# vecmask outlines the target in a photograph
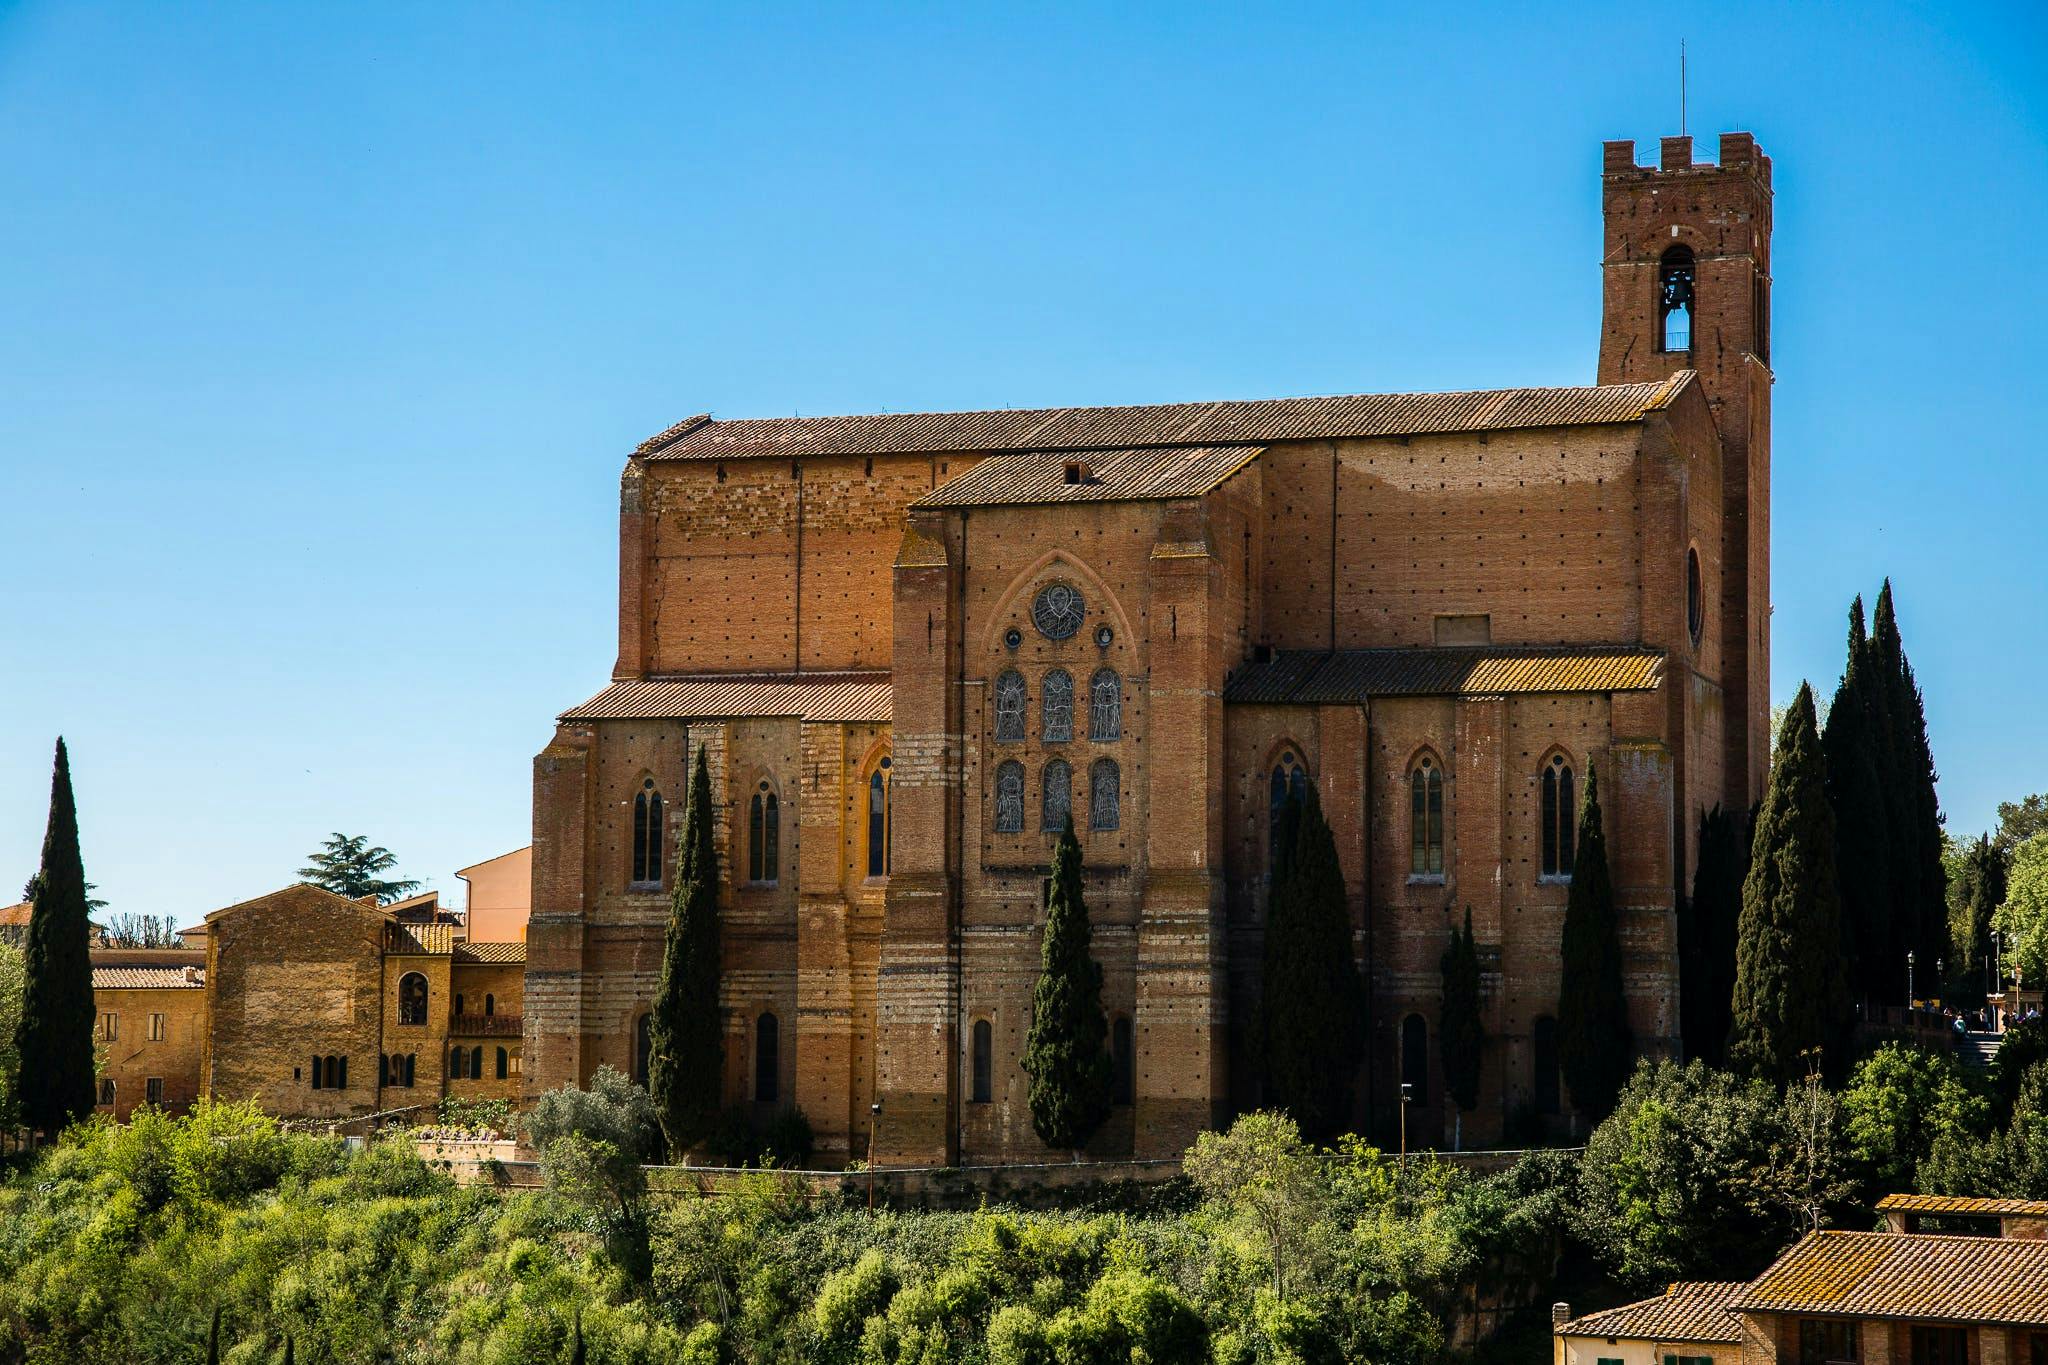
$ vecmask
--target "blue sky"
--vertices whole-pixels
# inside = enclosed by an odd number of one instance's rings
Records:
[[[728,415],[1117,402],[1591,381],[1597,345],[1599,140],[1677,132],[1679,39],[1691,50],[1691,131],[1753,129],[1776,164],[1774,696],[1837,678],[1847,600],[1894,577],[1954,830],[1987,827],[1997,801],[2048,787],[2048,553],[2039,225],[2048,214],[2048,13],[2039,6],[1214,6],[714,8],[492,5],[0,5],[0,902],[31,873],[43,827],[51,737],[71,739],[88,871],[117,910],[193,916],[283,883],[328,830],[369,833],[430,884],[529,839],[530,762],[559,710],[600,687],[614,655],[617,471],[635,441],[696,410]]]

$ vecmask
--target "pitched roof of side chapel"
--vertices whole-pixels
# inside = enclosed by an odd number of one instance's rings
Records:
[[[703,414],[686,419],[641,443],[634,455],[651,460],[704,460],[841,455],[974,452],[1118,451],[1147,446],[1196,448],[1269,442],[1627,423],[1666,407],[1696,378],[1693,371],[1684,370],[1650,383],[1419,393],[1366,394],[1108,407],[1053,408],[721,420]]]
[[[1664,1295],[1582,1316],[1553,1329],[1559,1334],[1608,1338],[1649,1339],[1659,1341],[1740,1344],[1742,1337],[1739,1320],[1727,1309],[1747,1286],[1747,1281],[1727,1282],[1680,1282],[1671,1284]]]

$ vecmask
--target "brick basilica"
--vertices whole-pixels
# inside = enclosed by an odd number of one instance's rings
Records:
[[[610,1065],[641,1074],[690,763],[708,756],[720,853],[726,1089],[733,1105],[802,1108],[826,1157],[876,1154],[886,1164],[1054,1159],[1032,1132],[1021,1065],[1053,832],[1073,812],[1111,1027],[1118,1103],[1092,1155],[1165,1157],[1261,1097],[1254,1051],[1269,831],[1276,795],[1312,777],[1341,849],[1371,1021],[1356,1116],[1361,1131],[1391,1133],[1405,1079],[1411,1141],[1450,1132],[1435,1047],[1443,945],[1469,909],[1480,944],[1487,1043],[1481,1105],[1462,1120],[1466,1141],[1492,1141],[1515,1123],[1568,1121],[1553,1027],[1576,795],[1597,766],[1622,922],[1629,1011],[1640,1050],[1674,1054],[1679,1013],[1675,923],[1702,811],[1759,795],[1768,754],[1770,161],[1740,132],[1696,165],[1690,138],[1664,138],[1658,166],[1638,166],[1632,142],[1605,144],[1602,332],[1593,387],[770,420],[685,419],[634,450],[621,477],[619,652],[610,687],[564,714],[535,763],[533,881],[523,1039],[528,1096]]]

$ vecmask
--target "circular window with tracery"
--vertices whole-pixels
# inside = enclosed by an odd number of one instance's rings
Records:
[[[1703,631],[1704,615],[1703,588],[1699,558],[1696,548],[1689,548],[1687,560],[1687,618],[1689,635],[1695,647],[1700,643]]]
[[[1053,583],[1042,589],[1035,598],[1032,609],[1032,618],[1037,628],[1050,640],[1065,640],[1075,635],[1082,625],[1085,613],[1084,603],[1079,591],[1067,583]]]

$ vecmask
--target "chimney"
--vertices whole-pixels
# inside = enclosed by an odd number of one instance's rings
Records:
[[[1555,1302],[1551,1307],[1551,1320],[1554,1332],[1572,1319],[1571,1308],[1569,1302]]]
[[[196,965],[188,964],[184,968],[184,979],[189,983],[197,983],[199,979],[199,969]]]

